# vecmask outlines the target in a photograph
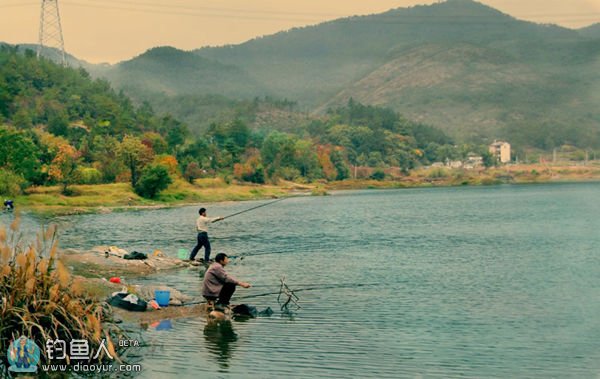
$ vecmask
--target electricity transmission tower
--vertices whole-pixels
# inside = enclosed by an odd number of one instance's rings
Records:
[[[58,4],[58,0],[42,0],[41,5],[41,11],[38,46],[37,51],[37,57],[39,58],[43,51],[46,56],[54,61],[60,62],[64,66],[66,66],[66,62],[62,29]]]

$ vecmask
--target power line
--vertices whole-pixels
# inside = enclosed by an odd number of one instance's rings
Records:
[[[245,8],[234,8],[218,7],[182,5],[174,5],[172,1],[166,2],[148,2],[148,0],[138,1],[133,1],[129,0],[127,5],[138,5],[171,9],[194,10],[205,11],[203,10],[226,12],[256,13],[261,14],[286,15],[314,16],[317,17],[335,17],[340,18],[353,16],[345,14],[340,14],[309,12],[272,11],[266,10],[260,10]],[[576,13],[540,13],[520,14],[519,17],[540,17],[544,18],[551,17],[575,17],[579,16],[588,17],[600,16],[600,12],[580,12]],[[86,0],[89,2],[109,3],[124,4],[119,0]],[[468,15],[467,17],[489,17],[489,15]],[[460,15],[444,15],[443,17],[466,17]],[[403,11],[403,8],[396,8],[391,11],[397,10]],[[373,14],[379,16],[382,14]]]
[[[323,18],[352,18],[361,17],[366,18],[375,17],[379,19],[389,17],[398,17],[394,15],[379,14],[363,15],[353,15],[326,13],[258,10],[246,8],[237,8],[202,6],[180,5],[169,2],[152,2],[148,0],[123,2],[116,0],[78,0],[81,2],[66,2],[72,5],[84,7],[120,10],[128,10],[136,12],[170,14],[188,16],[210,16],[223,17],[234,16],[241,18],[264,20],[264,19],[273,20],[266,15],[280,16],[308,16],[312,18],[291,18],[283,19],[277,16],[277,20],[301,21],[307,22],[316,21],[323,21]],[[555,22],[560,22],[584,20],[600,20],[600,12],[586,13],[578,12],[576,13],[537,13],[519,14],[519,18],[553,18]],[[410,15],[410,17],[425,19],[444,19],[469,18],[473,19],[480,18],[489,18],[489,15]],[[1,8],[29,6],[37,4],[20,2],[12,4],[0,4]],[[179,11],[195,11],[202,12],[207,11],[220,13],[192,13]],[[390,11],[409,11],[411,9],[397,8]],[[263,15],[261,17],[247,16],[247,14]],[[108,2],[116,5],[106,5]],[[556,17],[561,18],[556,21]]]
[[[144,13],[163,14],[192,17],[209,17],[242,19],[266,21],[323,22],[329,21],[322,18],[331,16],[335,20],[343,19],[354,21],[358,18],[360,22],[368,22],[394,24],[414,24],[421,23],[426,20],[433,21],[447,21],[458,20],[462,23],[505,23],[511,20],[492,20],[480,21],[483,19],[493,17],[489,15],[406,15],[412,18],[408,20],[397,20],[398,15],[377,14],[362,16],[352,16],[337,14],[327,14],[303,12],[270,11],[264,10],[199,6],[185,6],[161,3],[136,2],[125,4],[129,6],[107,4],[123,4],[115,0],[104,0],[99,4],[94,4],[95,0],[84,2],[71,1],[63,2],[73,6],[115,10],[121,10]],[[541,18],[552,19],[553,23],[575,21],[592,21],[600,20],[600,13],[575,13],[563,14],[533,13],[518,16],[522,18]],[[314,18],[286,17],[280,16],[314,16]],[[507,15],[512,20],[520,20]],[[465,21],[465,19],[477,20],[479,21]]]
[[[144,13],[148,13],[166,15],[164,14],[191,17],[207,17],[226,18],[243,19],[265,21],[283,21],[306,22],[319,22],[323,20],[317,19],[285,18],[279,17],[273,17],[247,16],[234,14],[216,13],[205,13],[183,12],[153,9],[133,8],[129,7],[107,6],[87,4],[83,4],[70,1],[66,1],[63,3],[73,6],[95,8],[113,10],[121,10]]]
[[[279,11],[260,10],[244,8],[232,8],[220,7],[200,6],[180,5],[175,5],[171,2],[163,3],[140,1],[132,1],[130,0],[127,5],[138,5],[162,8],[188,10],[204,11],[235,12],[239,12],[243,14],[252,13],[257,14],[286,15],[304,16],[327,17],[344,17],[347,15],[337,14],[330,14],[311,12],[301,12]],[[91,2],[96,2],[104,4],[107,3],[115,3],[119,5],[123,5],[123,2],[117,0],[86,0]],[[82,1],[87,1],[85,0],[79,0]]]
[[[0,8],[4,8],[19,7],[24,7],[38,5],[39,3],[35,2],[37,3],[30,2],[32,3],[24,3],[20,2],[22,3],[8,4],[0,4]]]

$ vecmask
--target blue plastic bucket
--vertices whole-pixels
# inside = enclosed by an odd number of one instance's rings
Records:
[[[168,306],[169,305],[170,297],[170,291],[166,290],[155,290],[155,299],[159,306],[164,307]]]

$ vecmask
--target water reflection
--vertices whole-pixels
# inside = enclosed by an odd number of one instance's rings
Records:
[[[160,331],[164,330],[168,330],[172,329],[172,323],[170,319],[167,319],[156,322],[150,325],[150,326],[155,328],[155,330]]]
[[[204,329],[204,334],[207,350],[212,354],[216,356],[219,366],[223,369],[229,368],[229,362],[232,357],[238,336],[234,330],[231,321],[220,321],[218,322],[208,322]]]

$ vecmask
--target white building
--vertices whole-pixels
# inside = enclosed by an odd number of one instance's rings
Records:
[[[499,162],[503,163],[507,163],[511,161],[511,148],[509,143],[502,141],[494,141],[494,143],[490,144],[489,149],[490,154],[492,154]]]
[[[479,155],[475,154],[469,154],[467,158],[467,163],[474,167],[482,166],[483,164],[483,157]]]

